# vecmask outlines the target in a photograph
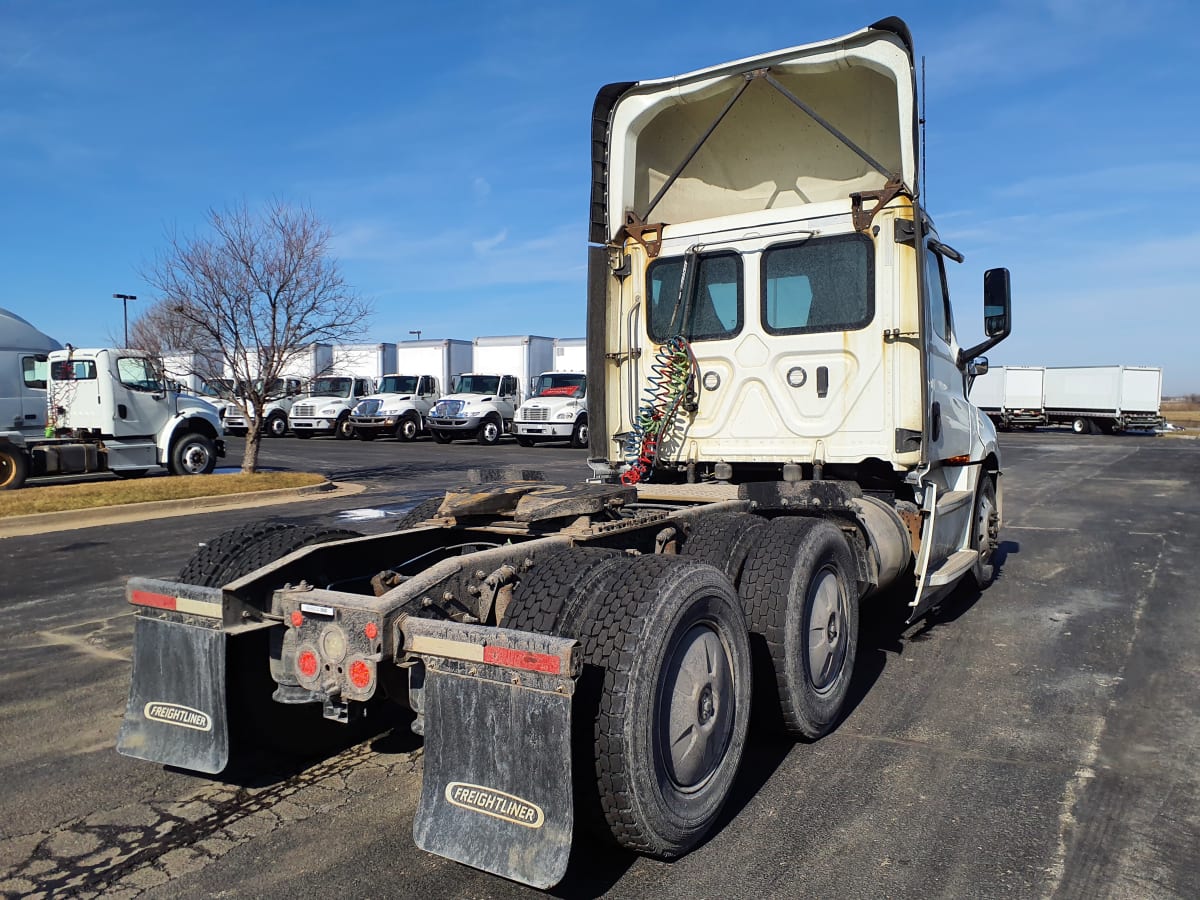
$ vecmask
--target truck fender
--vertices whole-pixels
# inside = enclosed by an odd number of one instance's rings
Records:
[[[156,439],[158,460],[160,465],[169,465],[172,445],[179,435],[192,431],[201,433],[212,439],[217,446],[217,457],[224,456],[221,428],[213,423],[208,417],[193,412],[185,414],[178,414],[168,421],[160,430]]]

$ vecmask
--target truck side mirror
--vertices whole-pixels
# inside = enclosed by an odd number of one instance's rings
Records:
[[[984,274],[984,329],[987,336],[1002,339],[1011,333],[1011,302],[1010,273],[1006,268],[988,269]]]
[[[1010,272],[1004,268],[988,269],[984,274],[984,329],[987,336],[985,340],[969,348],[960,349],[956,362],[960,368],[1007,337],[1011,332],[1011,303]]]
[[[968,366],[968,375],[973,378],[986,374],[989,370],[989,362],[987,357],[981,356],[972,360]]]

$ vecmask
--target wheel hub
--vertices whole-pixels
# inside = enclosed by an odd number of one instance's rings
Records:
[[[836,573],[829,569],[822,569],[815,577],[810,587],[809,604],[809,625],[807,629],[807,652],[806,657],[809,678],[815,690],[820,694],[831,690],[841,675],[847,651],[846,641],[841,640],[841,625],[846,615],[845,599]]]
[[[732,731],[734,718],[733,675],[728,653],[719,634],[709,624],[698,624],[689,629],[677,643],[664,667],[660,684],[659,738],[663,758],[672,780],[683,790],[697,789],[713,775],[724,757]]]

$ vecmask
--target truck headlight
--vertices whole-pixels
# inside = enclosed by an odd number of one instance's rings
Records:
[[[572,409],[566,409],[559,412],[555,415],[556,420],[569,420],[574,418],[576,411]]]
[[[477,418],[485,414],[485,410],[464,410],[462,415],[467,418]]]
[[[319,415],[324,416],[336,416],[340,411],[340,407],[326,407],[320,411]]]

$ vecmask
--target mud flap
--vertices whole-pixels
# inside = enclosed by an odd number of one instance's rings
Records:
[[[139,615],[135,623],[132,678],[128,704],[118,737],[117,750],[123,755],[209,774],[220,773],[228,763],[230,745],[226,704],[226,636],[224,631]]]
[[[578,667],[573,640],[508,630],[413,619],[403,625],[406,651],[419,657],[425,670],[420,702],[424,720],[425,743],[422,793],[414,824],[414,840],[419,848],[537,888],[552,888],[566,873],[574,824],[571,754],[571,703]]]

